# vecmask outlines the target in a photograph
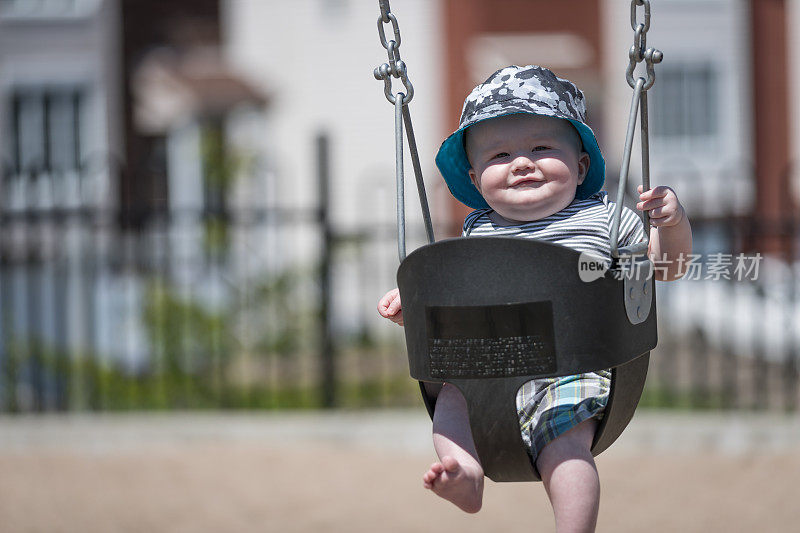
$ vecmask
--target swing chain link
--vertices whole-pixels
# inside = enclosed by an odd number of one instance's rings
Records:
[[[634,31],[634,42],[629,51],[629,64],[626,73],[626,78],[628,83],[631,88],[635,88],[636,82],[634,75],[634,71],[639,63],[644,62],[646,66],[647,77],[642,88],[643,92],[651,88],[655,81],[655,70],[654,65],[660,63],[663,59],[663,53],[653,48],[647,48],[646,39],[646,35],[650,27],[651,10],[650,5],[650,0],[632,0],[630,12],[631,26]],[[644,7],[644,18],[643,22],[639,22],[637,8],[642,6]]]
[[[401,59],[399,49],[401,42],[399,24],[394,14],[390,12],[389,0],[379,0],[381,14],[379,16],[377,22],[379,38],[382,46],[387,50],[388,62],[374,69],[373,73],[376,80],[384,80],[384,94],[390,103],[395,104],[396,96],[400,96],[402,105],[406,105],[412,100],[414,93],[413,86],[408,77],[406,64]],[[392,77],[400,79],[406,89],[406,93],[399,92],[394,96],[392,89]],[[391,24],[394,36],[393,40],[387,40],[385,28],[386,24]]]

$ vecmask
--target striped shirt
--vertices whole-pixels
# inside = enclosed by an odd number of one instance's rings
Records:
[[[502,226],[493,222],[490,217],[491,209],[482,209],[474,211],[466,217],[462,233],[464,237],[499,236],[530,238],[558,244],[596,256],[609,262],[611,257],[610,236],[613,216],[616,204],[609,199],[606,191],[601,191],[584,200],[575,200],[563,210],[542,219],[509,226]],[[623,205],[618,238],[618,248],[642,241],[644,237],[642,220],[636,212]]]

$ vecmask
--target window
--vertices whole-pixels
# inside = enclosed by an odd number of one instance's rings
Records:
[[[319,13],[322,15],[323,19],[327,19],[329,17],[340,17],[347,14],[348,8],[348,0],[322,0]]]
[[[81,160],[81,119],[85,98],[81,88],[51,88],[19,88],[11,92],[11,106],[10,143],[13,166],[17,174],[40,170],[59,172],[79,169]]]
[[[87,17],[95,13],[103,0],[0,0],[0,17],[11,19],[70,19]]]
[[[656,81],[651,92],[650,104],[653,115],[652,126],[654,135],[671,140],[695,141],[700,140],[711,140],[719,135],[718,104],[718,75],[711,65],[659,65],[656,72]]]

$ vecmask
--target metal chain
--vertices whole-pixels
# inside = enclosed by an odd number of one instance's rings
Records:
[[[654,65],[660,63],[663,58],[662,52],[653,48],[647,48],[646,39],[646,35],[650,27],[651,10],[650,5],[650,0],[632,0],[630,12],[631,26],[634,31],[634,42],[629,51],[629,64],[626,73],[626,78],[628,83],[631,88],[635,88],[636,84],[636,80],[634,77],[634,70],[639,63],[645,62],[647,77],[642,88],[645,91],[651,88],[655,80],[655,72]],[[644,6],[644,22],[638,22],[638,8]]]
[[[647,91],[652,87],[655,81],[655,64],[661,63],[663,56],[662,52],[653,48],[648,48],[646,42],[647,33],[650,28],[650,0],[632,0],[630,11],[631,27],[634,31],[634,43],[629,52],[629,63],[626,73],[626,79],[633,91],[623,156],[618,185],[617,202],[612,222],[611,233],[611,255],[615,258],[625,255],[635,255],[647,253],[649,243],[649,215],[645,210],[642,215],[645,230],[643,242],[618,249],[617,244],[621,213],[629,172],[636,122],[639,117],[642,164],[642,180],[643,190],[650,190],[649,159],[649,125]],[[634,78],[634,71],[641,61],[646,64],[646,78],[641,76]],[[644,6],[644,21],[639,23],[638,8]]]
[[[374,69],[374,77],[378,80],[384,80],[384,94],[390,103],[395,104],[396,97],[400,95],[402,104],[406,105],[412,100],[414,93],[413,86],[408,77],[406,65],[401,59],[399,50],[401,42],[399,23],[390,9],[389,0],[379,0],[379,4],[381,13],[377,19],[378,32],[381,44],[387,51],[388,61]],[[392,89],[392,77],[400,79],[406,89],[406,93],[399,92],[395,94]],[[385,29],[385,24],[391,24],[394,38],[387,41]]]
[[[413,97],[414,91],[408,78],[405,64],[400,58],[399,48],[401,41],[399,26],[396,17],[391,13],[388,0],[379,0],[381,14],[378,19],[378,32],[381,44],[388,52],[388,61],[374,70],[375,79],[384,80],[384,93],[388,101],[394,105],[395,111],[396,192],[397,206],[398,254],[401,262],[406,258],[406,251],[403,146],[403,127],[405,124],[405,133],[413,166],[424,224],[429,244],[433,243],[435,239],[414,132],[408,104]],[[399,92],[393,95],[391,77],[400,78],[408,93]],[[387,41],[384,26],[391,23],[395,39]]]

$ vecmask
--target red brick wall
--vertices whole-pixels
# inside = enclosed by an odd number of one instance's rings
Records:
[[[750,18],[752,43],[753,95],[756,184],[756,195],[755,214],[763,228],[753,244],[763,252],[787,252],[791,245],[788,238],[781,236],[777,218],[791,215],[795,211],[789,189],[790,157],[790,136],[788,100],[788,78],[786,8],[786,0],[750,0],[751,14]]]

